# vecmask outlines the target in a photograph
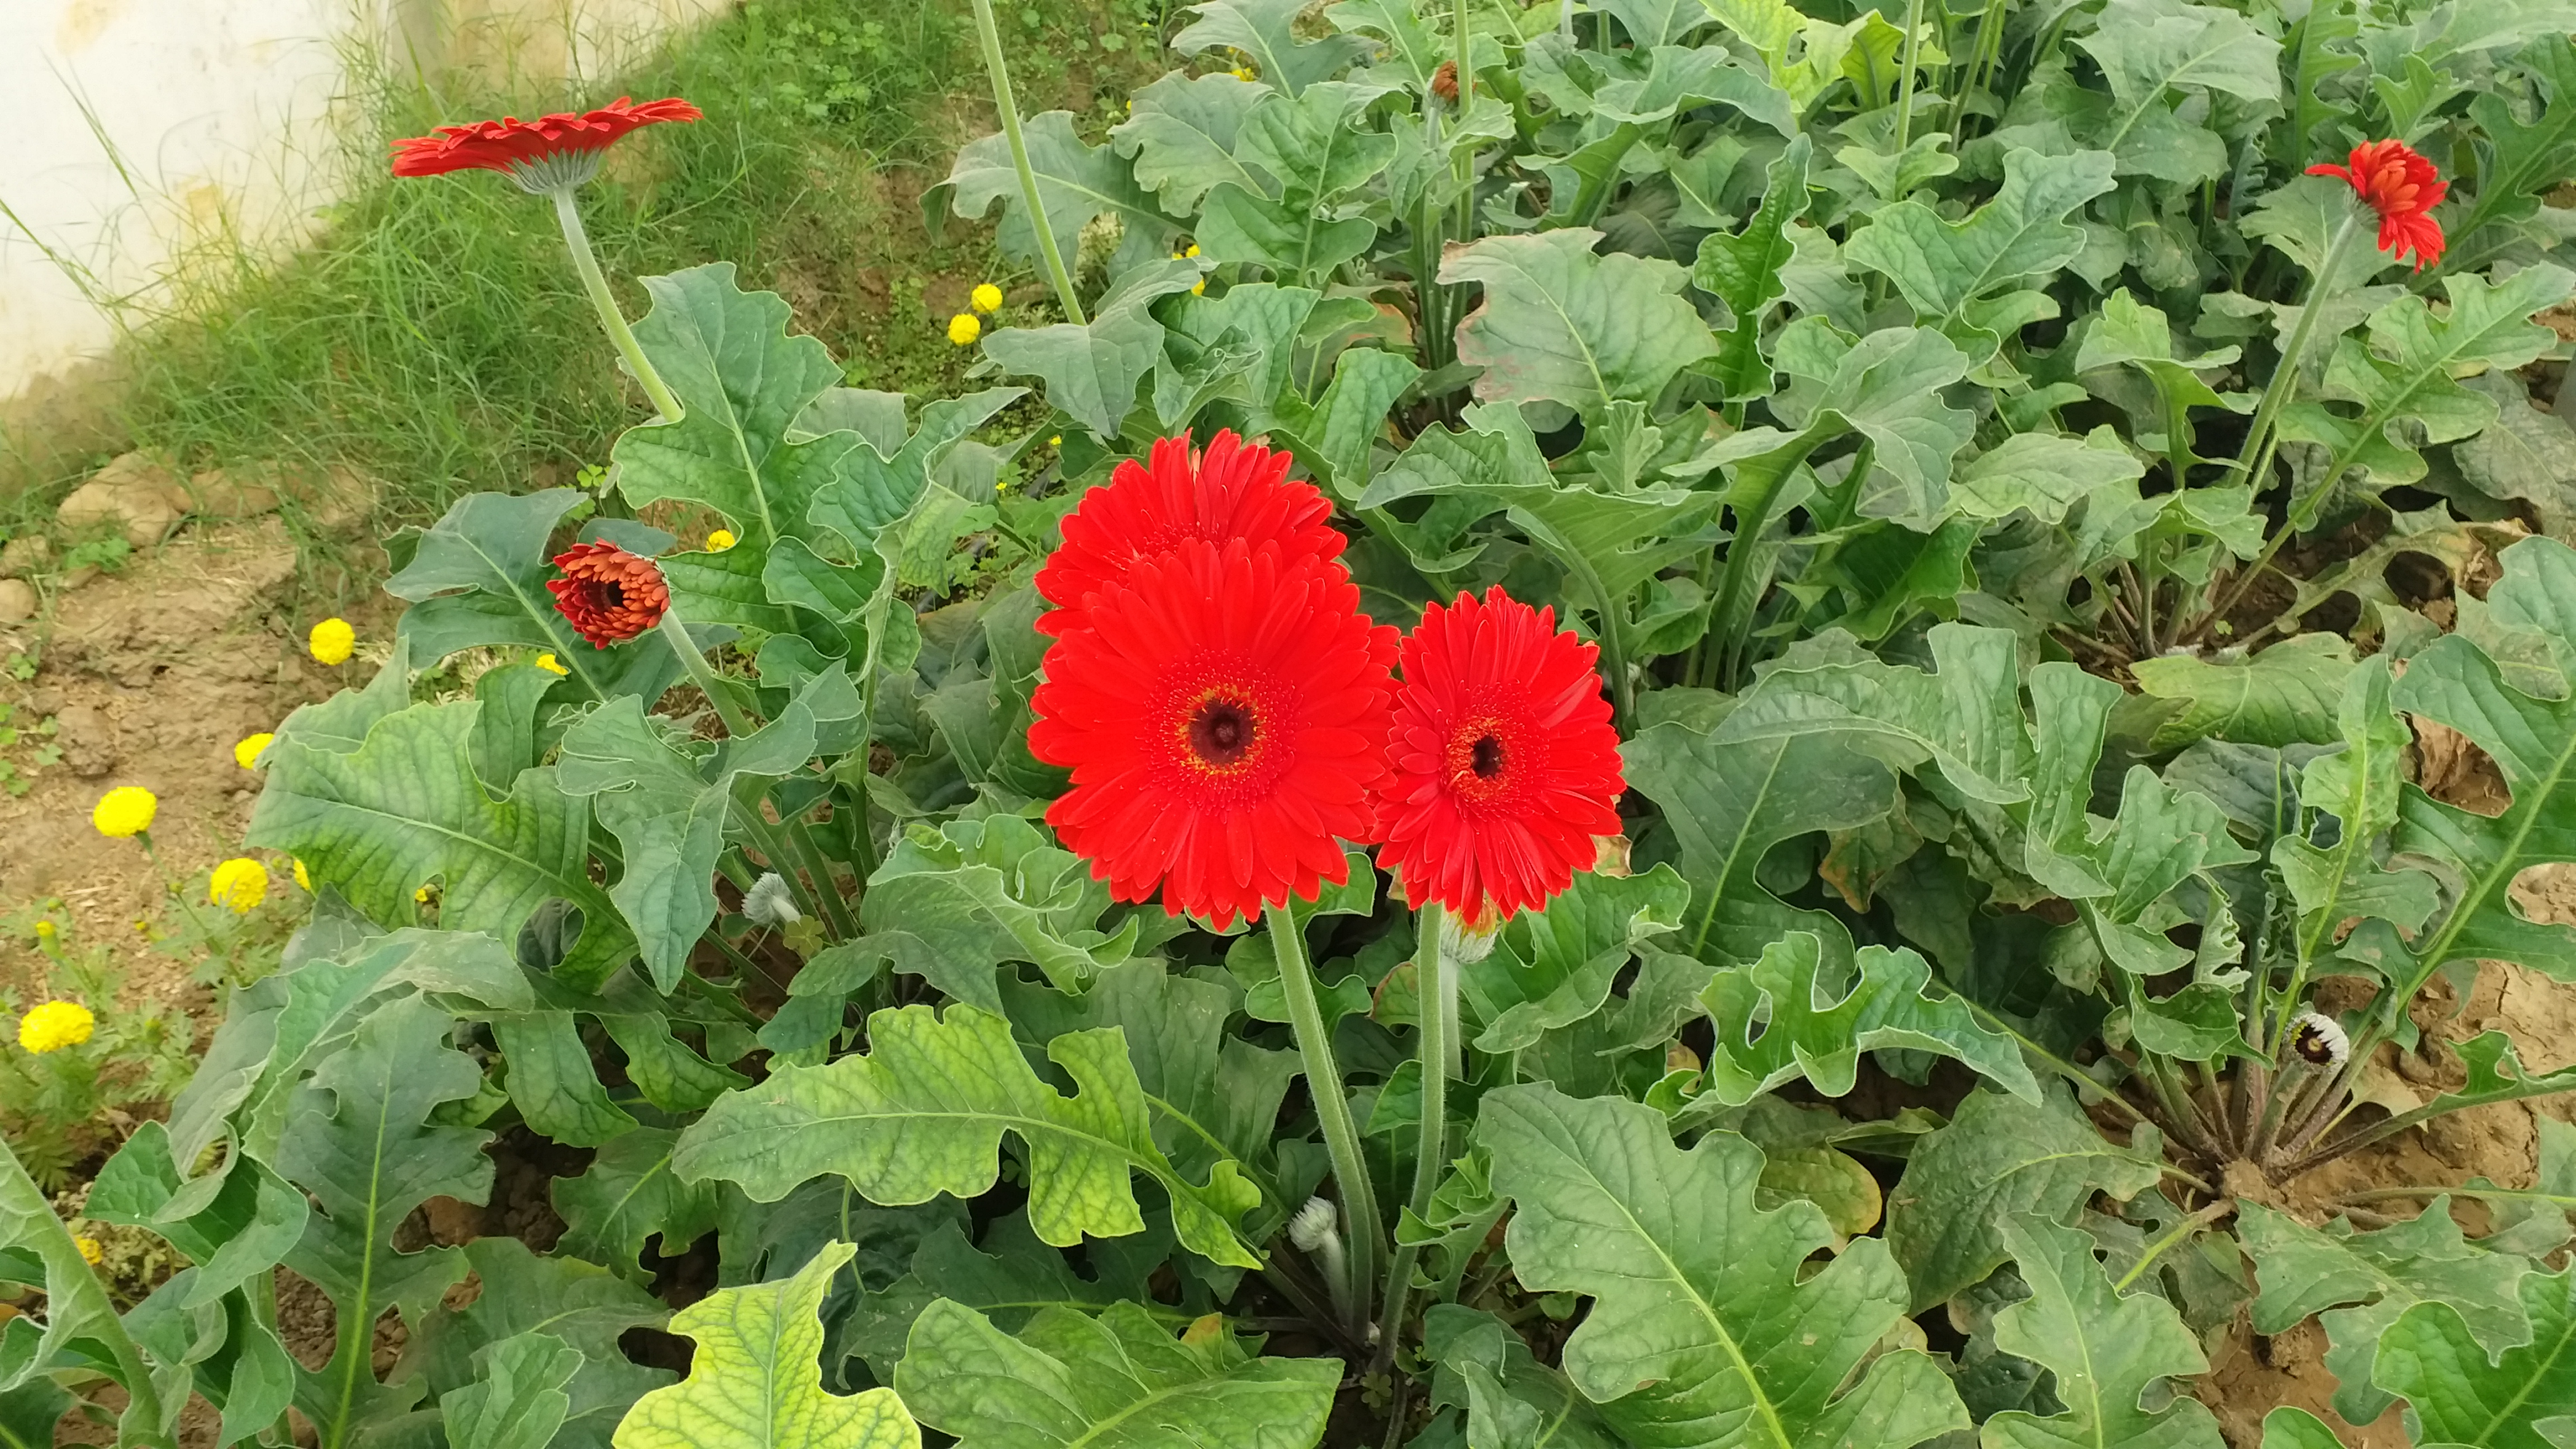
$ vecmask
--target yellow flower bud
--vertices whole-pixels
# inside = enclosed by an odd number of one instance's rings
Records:
[[[269,884],[269,876],[265,867],[255,859],[245,857],[226,860],[214,868],[210,876],[209,899],[211,903],[227,907],[237,914],[246,914],[264,900]]]
[[[332,617],[314,625],[308,636],[308,649],[313,658],[326,665],[339,665],[352,655],[356,636],[353,628],[344,618]]]
[[[65,1000],[47,1001],[27,1012],[19,1022],[18,1039],[22,1048],[33,1054],[46,1054],[83,1043],[91,1037],[96,1022],[93,1014],[79,1003]]]
[[[982,328],[979,319],[970,312],[961,312],[951,317],[947,330],[948,339],[956,346],[963,347],[975,343],[981,335]]]
[[[246,737],[236,744],[233,753],[237,763],[242,769],[256,769],[261,753],[276,739],[272,732],[259,732]]]
[[[554,653],[549,651],[541,653],[534,661],[537,667],[559,676],[569,675],[569,669],[562,664]]]
[[[720,528],[710,531],[705,541],[705,551],[712,553],[727,551],[734,547],[738,541],[736,535],[729,530]]]
[[[75,1246],[86,1263],[94,1268],[102,1262],[103,1255],[102,1246],[96,1238],[84,1235],[74,1237]]]
[[[971,293],[970,304],[975,312],[988,314],[998,311],[1004,302],[1004,295],[996,285],[989,282],[977,285]]]
[[[298,888],[309,894],[314,889],[305,863],[295,857],[292,861],[292,874]]]
[[[126,786],[112,789],[100,798],[93,809],[93,825],[103,835],[116,838],[132,837],[148,829],[157,813],[157,798],[151,791],[138,787]]]
[[[58,925],[49,918],[38,920],[35,925],[35,931],[40,939],[53,940],[58,934]]]

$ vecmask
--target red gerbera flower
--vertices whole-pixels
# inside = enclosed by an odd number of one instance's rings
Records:
[[[1315,898],[1321,880],[1346,880],[1342,840],[1365,843],[1373,830],[1372,790],[1382,782],[1396,633],[1358,613],[1358,590],[1338,564],[1265,546],[1188,539],[1161,557],[1140,560],[1088,598],[1087,625],[1050,645],[1027,739],[1036,758],[1072,769],[1072,786],[1046,813],[1067,848],[1087,857],[1118,900],[1146,901],[1160,885],[1167,912],[1201,914],[1221,929],[1291,897]]]
[[[1415,906],[1435,899],[1472,927],[1539,907],[1597,859],[1596,839],[1621,829],[1615,803],[1625,787],[1616,733],[1594,664],[1597,647],[1556,629],[1552,610],[1535,610],[1493,587],[1481,601],[1463,592],[1451,608],[1432,605],[1403,645],[1389,753],[1394,776],[1381,806],[1382,856]]]
[[[1188,433],[1154,442],[1149,468],[1132,459],[1120,462],[1107,485],[1090,491],[1061,525],[1062,543],[1033,580],[1039,594],[1059,609],[1040,618],[1037,628],[1054,636],[1080,624],[1079,607],[1089,594],[1119,579],[1135,562],[1166,553],[1188,538],[1220,544],[1239,538],[1252,547],[1276,541],[1285,557],[1337,558],[1347,542],[1329,523],[1333,506],[1311,484],[1286,480],[1291,455],[1248,443],[1229,430],[1217,433],[1203,454],[1192,454]]]
[[[595,174],[607,148],[632,131],[657,122],[700,120],[702,112],[686,100],[670,98],[638,104],[623,96],[613,104],[578,114],[549,114],[529,123],[513,117],[458,126],[440,126],[434,135],[395,141],[392,173],[399,177],[425,177],[469,169],[488,169],[509,174],[530,192],[544,192],[582,183]]]
[[[2334,175],[2347,181],[2381,216],[2378,248],[2400,261],[2412,250],[2417,271],[2438,261],[2446,245],[2441,225],[2428,214],[2447,195],[2447,186],[2432,162],[2398,139],[2365,142],[2351,149],[2348,166],[2321,164],[2308,168],[2308,175]]]
[[[637,636],[656,625],[668,609],[670,592],[655,561],[603,542],[577,544],[552,560],[565,576],[546,582],[560,612],[585,639],[601,650]]]

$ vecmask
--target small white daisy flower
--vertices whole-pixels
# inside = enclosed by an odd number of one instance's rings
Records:
[[[756,925],[782,928],[801,920],[801,914],[793,902],[786,883],[778,873],[770,872],[762,875],[744,895],[741,913]]]

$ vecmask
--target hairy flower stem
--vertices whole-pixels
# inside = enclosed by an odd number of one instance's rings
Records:
[[[1286,907],[1269,906],[1264,917],[1277,962],[1292,1028],[1338,1186],[1344,1220],[1353,1331],[1364,1333],[1368,1320],[1368,1302],[1384,1237],[1372,1181],[1321,1010],[1301,930]]]
[[[1427,1222],[1440,1175],[1447,1162],[1446,1083],[1457,1067],[1458,1044],[1450,1038],[1454,1027],[1455,969],[1443,949],[1444,908],[1436,901],[1425,904],[1418,916],[1415,948],[1418,1030],[1418,1061],[1421,1077],[1419,1134],[1410,1205],[1412,1215]],[[1406,1311],[1421,1246],[1397,1241],[1385,1288],[1376,1356],[1381,1364],[1392,1360]]]
[[[1023,203],[1057,299],[1068,321],[1081,326],[1087,322],[1057,240],[1049,224],[1027,148],[1007,70],[1006,58],[990,0],[972,0],[984,62],[993,90],[994,99],[1021,187]]]
[[[2260,492],[2266,483],[2274,451],[2274,430],[2281,410],[2291,401],[2297,389],[2299,371],[2327,289],[2332,286],[2357,236],[2361,235],[2360,208],[2352,209],[2330,242],[2259,404],[2233,469],[2244,483]],[[2294,511],[2256,559],[2235,577],[2226,594],[2206,613],[2202,628],[2224,617],[2268,567],[2298,526]]]
[[[738,826],[775,866],[793,864],[794,868],[780,872],[802,911],[823,921],[838,940],[854,938],[858,931],[835,885],[826,858],[801,821],[786,822],[783,831],[762,816],[759,801],[763,788],[748,779],[736,794],[732,814]],[[734,740],[748,739],[755,729],[719,681],[713,667],[688,633],[676,609],[666,610],[657,625]],[[812,876],[809,890],[799,878],[799,872]]]
[[[576,186],[562,186],[550,192],[557,218],[583,287],[605,331],[660,416],[668,422],[681,417],[682,407],[645,354],[620,311],[599,264],[579,214]]]

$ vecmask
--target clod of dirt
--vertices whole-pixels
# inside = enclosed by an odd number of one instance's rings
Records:
[[[63,706],[55,716],[58,728],[56,742],[62,751],[63,763],[81,779],[96,779],[112,771],[118,762],[116,729],[103,711],[90,705]]]
[[[33,617],[38,605],[38,597],[32,585],[22,579],[6,578],[0,580],[0,626],[16,624]]]
[[[274,512],[280,504],[276,490],[248,478],[219,468],[196,473],[172,491],[171,501],[181,504],[185,511],[201,519],[238,521]]]
[[[112,523],[132,546],[142,549],[160,541],[177,525],[184,513],[185,486],[165,462],[146,453],[128,452],[113,459],[59,504],[56,518],[66,528],[77,532]],[[173,502],[170,494],[179,490],[182,502]]]
[[[2319,1416],[2350,1449],[2406,1449],[2408,1442],[2402,1422],[2402,1408],[2394,1406],[2370,1425],[2350,1426],[2330,1406],[2339,1382],[2321,1363],[2327,1337],[2313,1317],[2276,1336],[2256,1336],[2240,1317],[2226,1346],[2213,1355],[2213,1372],[2193,1385],[2192,1393],[2211,1408],[2231,1449],[2257,1449],[2263,1440],[2262,1419],[2273,1407],[2285,1405],[2305,1408]]]
[[[5,545],[0,545],[0,577],[19,578],[42,572],[52,559],[52,548],[49,538],[41,534],[29,534],[8,540]]]

